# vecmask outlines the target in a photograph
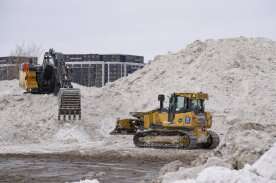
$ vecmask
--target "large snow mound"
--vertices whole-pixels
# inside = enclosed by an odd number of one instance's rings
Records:
[[[258,159],[252,166],[246,165],[243,169],[239,170],[233,170],[225,167],[221,167],[217,166],[209,167],[201,171],[195,179],[178,179],[179,175],[183,175],[182,174],[183,169],[173,173],[168,173],[167,177],[169,177],[172,179],[169,181],[164,179],[163,183],[276,183],[276,165],[275,161],[276,155],[276,142],[273,147]]]
[[[79,148],[81,145],[95,147],[117,151],[123,149],[123,153],[144,152],[149,155],[145,150],[135,148],[130,137],[118,137],[110,136],[109,132],[113,129],[117,117],[128,117],[129,112],[136,111],[143,111],[158,107],[157,95],[162,93],[168,95],[173,92],[203,91],[208,93],[210,98],[205,109],[213,113],[214,124],[213,130],[219,133],[221,140],[221,146],[213,153],[223,159],[227,159],[231,163],[235,162],[240,169],[245,163],[254,161],[275,141],[276,131],[275,119],[276,115],[276,71],[276,42],[263,38],[247,38],[242,37],[238,38],[200,41],[194,42],[178,52],[158,56],[149,64],[142,69],[127,77],[120,79],[101,88],[90,88],[74,85],[81,88],[82,100],[82,121],[57,121],[57,98],[52,95],[36,95],[26,94],[19,88],[17,80],[9,81],[0,81],[0,141],[1,147],[0,152],[16,151],[15,146],[20,146],[28,144],[48,144],[42,147],[63,148],[59,145],[55,146],[48,145],[57,143]],[[171,150],[171,155],[185,153]],[[156,155],[162,154],[156,149]],[[205,150],[204,154],[209,155]],[[203,157],[203,162],[207,159]]]

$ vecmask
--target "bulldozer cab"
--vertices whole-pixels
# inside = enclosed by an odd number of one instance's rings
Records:
[[[191,112],[200,113],[204,113],[205,108],[204,106],[204,102],[207,98],[208,100],[208,95],[200,92],[201,93],[176,93],[172,94],[169,100],[169,106],[168,111],[169,121],[173,121],[174,117],[176,113],[182,113]]]

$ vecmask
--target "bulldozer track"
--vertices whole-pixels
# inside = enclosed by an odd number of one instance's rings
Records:
[[[134,143],[137,147],[152,148],[163,148],[168,149],[166,148],[185,149],[196,149],[197,147],[197,141],[196,137],[192,134],[193,133],[188,131],[174,130],[151,130],[147,131],[138,132],[134,135],[133,139]],[[141,138],[150,137],[148,136],[155,137],[174,136],[178,137],[179,139],[179,143],[146,143],[142,141],[141,142]],[[181,139],[182,139],[185,138],[187,139],[187,143],[181,143]]]

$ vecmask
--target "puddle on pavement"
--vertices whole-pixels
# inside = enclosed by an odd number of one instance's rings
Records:
[[[0,182],[26,182],[31,183],[35,182],[44,183],[71,182],[85,179],[98,179],[102,183],[126,183],[149,182],[158,175],[159,169],[167,162],[156,162],[132,160],[122,161],[117,161],[115,160],[111,162],[103,161],[99,161],[91,159],[68,159],[70,158],[62,159],[55,157],[40,158],[38,157],[0,157]]]

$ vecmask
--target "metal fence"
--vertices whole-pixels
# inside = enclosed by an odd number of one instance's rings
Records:
[[[18,78],[18,71],[17,64],[0,64],[0,80],[10,80]]]
[[[117,62],[111,61],[113,62],[95,61],[83,61],[79,62],[66,62],[66,63],[72,70],[72,81],[86,86],[93,86],[100,87],[104,86],[107,82],[112,82],[122,77],[124,77],[143,67],[145,65],[141,63],[121,62]]]
[[[0,57],[0,80],[10,80],[18,78],[19,74],[18,69],[19,64],[24,63],[28,63],[37,64],[37,58],[35,57],[29,57],[13,56],[9,56],[7,57]]]

